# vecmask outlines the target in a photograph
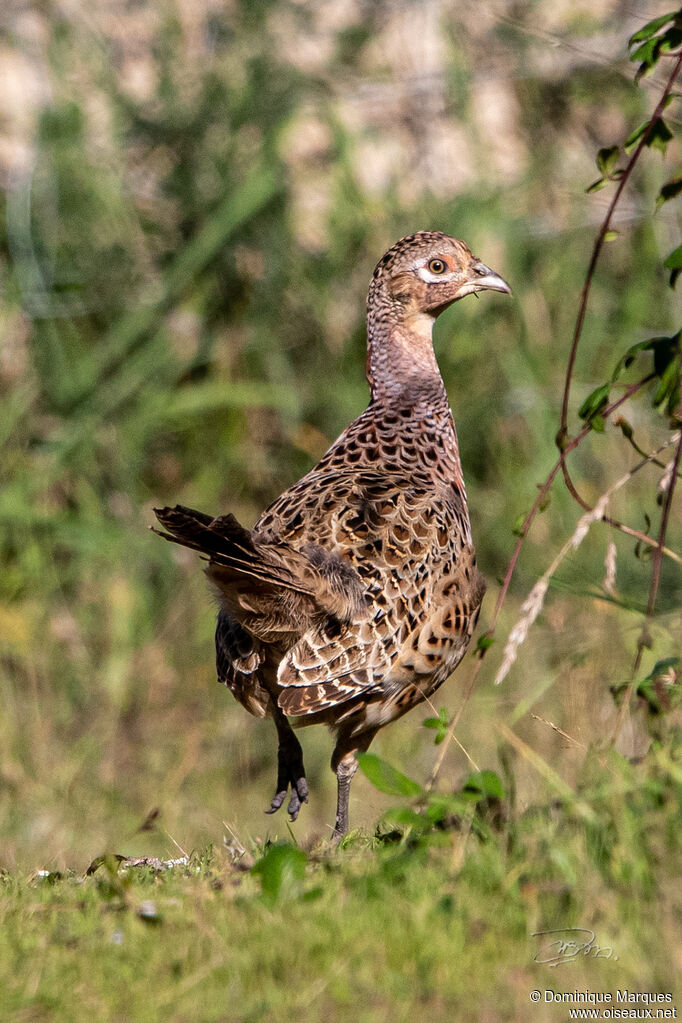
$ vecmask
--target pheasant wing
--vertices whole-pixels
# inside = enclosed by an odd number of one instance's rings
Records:
[[[464,649],[482,594],[469,540],[469,528],[463,491],[449,482],[427,487],[421,479],[380,475],[365,471],[350,481],[334,480],[339,501],[336,510],[325,518],[330,533],[325,539],[349,560],[365,583],[370,612],[367,620],[340,631],[325,627],[307,631],[285,656],[278,671],[278,703],[287,715],[311,715],[360,697],[399,692],[413,676],[444,679],[454,667]],[[324,511],[328,499],[321,490],[317,507],[308,508],[307,520],[314,522],[318,508]]]
[[[262,644],[225,611],[221,609],[218,614],[215,636],[217,680],[228,687],[234,696],[249,712],[258,717],[265,716],[271,703],[270,695],[260,680],[260,671],[265,658]]]
[[[240,624],[246,632],[263,640],[277,642],[286,634],[297,637],[328,619],[344,622],[367,617],[362,581],[351,565],[334,552],[327,551],[310,542],[297,549],[289,542],[247,530],[230,514],[213,519],[204,514],[182,506],[156,510],[156,516],[166,529],[156,531],[166,539],[202,552],[209,560],[207,574],[215,585],[222,603],[230,618]]]

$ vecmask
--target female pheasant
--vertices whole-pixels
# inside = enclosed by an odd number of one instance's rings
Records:
[[[199,551],[209,560],[206,572],[219,598],[216,643],[218,677],[252,715],[273,717],[279,736],[277,790],[268,812],[279,810],[291,788],[288,810],[292,821],[308,798],[302,750],[287,717],[297,718],[296,726],[325,722],[337,735],[331,765],[337,776],[338,793],[335,835],[347,832],[350,783],[357,767],[356,753],[366,751],[378,730],[432,695],[458,665],[472,636],[485,587],[476,566],[454,422],[432,346],[434,318],[459,298],[486,289],[510,294],[509,286],[460,241],[439,232],[420,232],[398,241],[382,258],[374,271],[367,302],[367,376],[372,396],[368,408],[341,435],[312,470],[277,499],[248,531],[230,514],[214,517],[180,506],[156,510],[164,538]]]

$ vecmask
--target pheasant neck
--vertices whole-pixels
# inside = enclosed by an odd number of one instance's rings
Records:
[[[376,312],[370,309],[368,319],[367,377],[373,402],[383,400],[403,402],[407,401],[429,400],[438,405],[442,399],[447,406],[447,397],[433,348],[432,333],[434,318],[426,313],[402,311],[398,314],[392,309],[384,309]]]
[[[371,393],[370,410],[377,416],[381,407],[393,418],[398,410],[403,410],[395,439],[411,449],[417,444],[427,458],[435,456],[435,460],[429,461],[427,467],[432,474],[454,483],[464,494],[464,487],[456,431],[445,388],[435,356],[432,340],[433,317],[423,313],[416,313],[394,304],[369,301],[367,375]]]

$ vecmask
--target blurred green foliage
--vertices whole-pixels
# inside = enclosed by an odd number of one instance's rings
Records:
[[[401,79],[396,114],[381,114],[400,57],[382,55],[384,4],[348,10],[345,22],[321,31],[322,11],[285,0],[185,9],[166,2],[90,18],[51,10],[38,14],[40,47],[25,42],[36,27],[19,19],[2,41],[49,90],[34,106],[7,176],[0,244],[2,291],[0,566],[0,863],[60,866],[86,863],[156,804],[169,834],[131,838],[136,849],[203,846],[228,826],[283,834],[286,823],[262,818],[274,777],[275,745],[271,727],[249,719],[213,681],[213,608],[197,560],[150,535],[152,505],[178,501],[216,512],[230,509],[248,525],[268,502],[306,470],[364,404],[364,295],[375,262],[396,238],[423,227],[461,236],[512,285],[515,301],[460,302],[438,322],[436,347],[457,422],[480,561],[491,585],[483,623],[513,547],[512,523],[529,507],[553,457],[562,383],[577,300],[605,192],[586,197],[596,150],[625,138],[655,102],[655,79],[632,86],[623,43],[623,62],[567,61],[548,73],[534,33],[535,5],[519,5],[515,18],[471,27],[457,11],[440,14],[438,88],[419,64]],[[626,676],[649,580],[649,562],[633,556],[634,541],[618,536],[617,597],[602,590],[606,533],[595,528],[561,576],[504,689],[492,693],[493,649],[457,734],[481,765],[495,761],[497,741],[489,723],[535,701],[587,746],[616,714],[608,685]],[[572,415],[629,345],[679,329],[679,305],[662,265],[678,231],[672,202],[653,217],[657,193],[680,154],[671,144],[663,168],[653,152],[634,175],[629,202],[597,273],[577,370]],[[558,485],[527,542],[499,634],[510,627],[530,586],[572,529],[580,512]],[[575,477],[592,500],[630,463],[621,432],[609,427],[577,452]],[[313,800],[297,827],[322,831],[332,816],[327,737],[315,730],[304,735]],[[410,717],[380,737],[377,748],[418,778],[431,770],[433,749]],[[680,621],[680,566],[665,562],[652,660],[675,654]],[[658,521],[656,468],[639,475],[613,512],[640,530]],[[571,778],[578,755],[526,716],[518,728]],[[642,447],[654,448],[668,429],[648,400],[627,409]],[[587,16],[556,28],[565,40],[620,26],[618,4],[603,24]],[[353,819],[371,827],[384,803],[359,779]],[[467,776],[471,765],[453,751],[443,783]],[[396,132],[390,161],[370,163],[388,129]],[[518,784],[532,795],[538,782],[521,763]],[[679,550],[680,514],[674,511],[667,543]],[[453,129],[461,147],[439,149],[439,132]],[[444,697],[457,704],[466,666]],[[503,98],[509,123],[488,119]],[[317,38],[322,59],[304,48]]]

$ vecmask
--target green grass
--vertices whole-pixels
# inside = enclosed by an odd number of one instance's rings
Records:
[[[0,1011],[7,1020],[194,1020],[410,1020],[416,1017],[511,1020],[568,1018],[564,1008],[549,1003],[530,1008],[531,990],[663,991],[679,999],[679,924],[681,917],[679,818],[682,795],[682,752],[678,736],[655,746],[646,761],[635,768],[613,753],[594,758],[575,795],[520,810],[509,795],[441,825],[398,832],[383,824],[375,838],[351,834],[337,850],[322,842],[304,851],[288,841],[246,849],[231,835],[227,844],[190,855],[188,863],[163,871],[122,865],[111,855],[88,876],[4,874],[0,884]],[[532,937],[551,929],[591,928],[598,948],[555,967],[539,962],[556,936]]]

